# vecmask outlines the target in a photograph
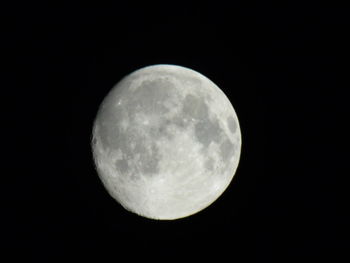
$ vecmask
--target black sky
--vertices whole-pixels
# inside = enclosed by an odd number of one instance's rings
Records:
[[[346,97],[339,92],[346,88],[341,77],[345,71],[346,30],[348,26],[346,10],[317,4],[301,5],[288,1],[277,5],[262,3],[250,6],[240,3],[220,5],[215,2],[198,4],[163,1],[152,4],[79,5],[75,4],[45,5],[29,3],[3,10],[5,55],[10,58],[6,67],[3,103],[6,156],[3,193],[5,204],[3,212],[5,249],[21,251],[27,258],[44,261],[54,257],[105,255],[112,258],[132,252],[131,257],[164,258],[177,256],[180,260],[185,253],[198,257],[220,257],[235,260],[250,258],[259,263],[275,258],[283,262],[324,257],[334,258],[337,251],[349,245],[344,228],[346,221],[345,190],[343,185],[345,156],[340,155],[336,141],[343,133],[343,128],[338,122],[347,120]],[[191,68],[207,76],[223,90],[233,104],[240,121],[243,145],[240,165],[230,187],[212,206],[193,216],[181,220],[158,222],[142,218],[127,212],[108,195],[99,180],[93,166],[89,143],[92,123],[98,107],[106,93],[125,75],[144,66],[159,63],[176,64]]]

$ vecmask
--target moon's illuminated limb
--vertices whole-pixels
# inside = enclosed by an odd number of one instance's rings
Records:
[[[228,186],[238,166],[241,148],[241,136],[238,119],[230,102],[223,92],[211,81],[199,73],[187,68],[171,65],[154,65],[137,70],[120,81],[110,92],[102,102],[94,123],[92,145],[94,158],[98,173],[108,192],[123,206],[130,211],[149,218],[158,219],[175,219],[185,217],[200,211],[216,200]]]

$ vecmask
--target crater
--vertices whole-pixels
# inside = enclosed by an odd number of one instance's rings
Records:
[[[231,116],[230,115],[227,119],[227,123],[229,128],[232,133],[235,133],[237,129],[237,123],[233,117]]]
[[[184,129],[189,125],[189,118],[184,116],[183,116],[178,115],[174,117],[171,122],[174,124],[178,127]]]
[[[200,87],[202,83],[202,82],[197,76],[195,77],[190,76],[186,76],[185,81],[184,81],[186,86],[187,85],[193,87],[195,89],[200,88]],[[185,78],[182,76],[180,76],[180,78]]]
[[[119,160],[117,160],[115,164],[116,168],[120,173],[122,175],[126,174],[127,173],[129,169],[129,164],[128,166],[127,160],[123,159]]]
[[[205,165],[204,163],[206,169],[210,171],[212,171],[214,168],[214,160],[210,157],[205,161]]]
[[[220,154],[223,161],[226,162],[231,159],[231,158],[234,154],[235,149],[235,145],[228,139],[221,143],[220,148]]]
[[[92,147],[95,147],[97,143],[97,139],[94,135],[91,142]]]

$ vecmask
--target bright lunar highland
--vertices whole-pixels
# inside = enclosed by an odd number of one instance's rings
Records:
[[[101,104],[93,125],[92,140],[92,151],[98,174],[109,194],[126,209],[139,215],[153,219],[170,220],[186,217],[202,210],[210,205],[223,193],[230,183],[236,171],[239,162],[241,149],[241,133],[237,116],[228,98],[214,83],[200,73],[184,67],[172,65],[154,65],[139,69],[122,79],[107,95]]]

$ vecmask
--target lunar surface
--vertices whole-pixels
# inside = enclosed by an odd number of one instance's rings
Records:
[[[93,125],[92,140],[92,150],[97,172],[109,194],[125,208],[130,211],[147,218],[167,220],[182,218],[197,213],[210,205],[223,193],[230,183],[236,171],[239,161],[241,149],[241,134],[237,116],[228,98],[214,83],[200,73],[184,67],[172,65],[154,65],[137,70],[124,78],[110,91],[102,102]]]

